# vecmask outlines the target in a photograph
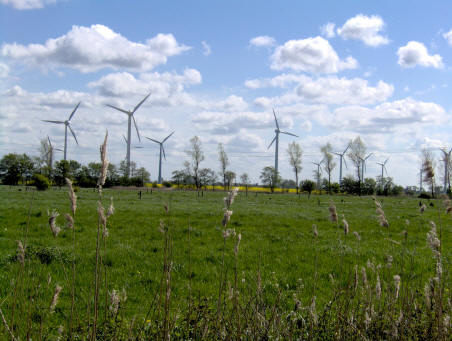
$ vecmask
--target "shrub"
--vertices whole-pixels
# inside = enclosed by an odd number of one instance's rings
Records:
[[[425,199],[431,199],[431,195],[425,192],[422,192],[418,197],[418,198]]]
[[[164,181],[163,184],[163,186],[168,188],[172,187],[172,183],[167,181]]]
[[[33,177],[33,184],[39,191],[43,191],[47,190],[50,186],[50,180],[45,176],[41,174],[35,174]]]

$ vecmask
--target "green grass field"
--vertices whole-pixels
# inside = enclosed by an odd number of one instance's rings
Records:
[[[149,309],[153,309],[162,279],[164,236],[160,230],[161,220],[169,228],[172,244],[171,299],[171,313],[176,314],[187,306],[190,271],[192,295],[199,302],[202,297],[213,304],[218,296],[221,270],[225,268],[228,284],[233,285],[237,272],[238,292],[256,292],[258,273],[267,294],[281,291],[281,306],[292,309],[294,293],[305,306],[309,305],[313,296],[317,296],[317,306],[324,306],[338,285],[346,285],[354,275],[355,264],[360,270],[369,261],[376,266],[381,263],[382,292],[390,292],[394,275],[401,275],[402,291],[408,292],[409,288],[421,289],[435,273],[435,262],[425,237],[430,228],[429,221],[436,222],[441,239],[444,275],[443,282],[446,292],[451,288],[450,268],[452,254],[451,215],[447,215],[441,200],[432,200],[433,208],[426,200],[427,208],[422,215],[419,210],[419,199],[402,197],[392,198],[379,198],[388,221],[390,228],[381,227],[378,222],[374,201],[369,197],[313,195],[308,199],[307,195],[250,193],[239,192],[232,206],[233,213],[227,227],[242,235],[235,272],[234,247],[237,239],[231,237],[224,242],[222,235],[223,202],[224,192],[205,192],[199,197],[195,191],[143,191],[140,199],[137,191],[105,189],[103,193],[103,203],[107,210],[112,196],[116,212],[108,219],[109,236],[101,246],[102,262],[105,266],[108,291],[126,289],[127,301],[122,307],[122,315],[126,319],[144,319]],[[0,305],[7,319],[11,318],[12,303],[15,298],[26,301],[40,282],[42,288],[34,303],[43,309],[50,304],[56,282],[63,287],[55,313],[45,317],[57,327],[67,321],[71,303],[72,231],[64,230],[54,239],[49,227],[47,212],[56,209],[60,214],[56,224],[64,226],[64,213],[71,212],[67,188],[39,192],[27,191],[23,188],[1,186],[0,191]],[[82,189],[78,192],[77,209],[75,218],[76,262],[76,316],[92,315],[93,293],[98,219],[97,208],[98,194],[92,190]],[[17,241],[26,239],[27,247],[27,265],[24,275],[16,258]],[[16,330],[26,330],[18,315],[26,316],[28,306],[24,303],[16,308]],[[328,208],[332,202],[336,206],[339,217],[339,225],[330,222]],[[105,298],[105,278],[102,278],[100,314],[104,314]],[[345,236],[341,221],[345,217],[351,231]],[[32,323],[42,323],[42,316],[32,315]],[[19,275],[26,279],[18,289],[15,284]],[[318,238],[313,235],[313,223],[318,227]],[[393,257],[392,265],[388,266],[388,257]],[[224,244],[225,266],[222,266]],[[169,206],[169,213],[165,212],[164,205]]]

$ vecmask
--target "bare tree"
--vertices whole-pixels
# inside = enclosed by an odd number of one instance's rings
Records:
[[[229,164],[229,160],[227,155],[224,149],[224,147],[222,143],[219,143],[218,146],[218,158],[220,162],[221,168],[221,169],[220,173],[223,178],[223,185],[225,191],[226,189],[226,172],[227,167]]]
[[[246,190],[246,197],[248,192],[248,187],[250,183],[249,177],[247,173],[243,173],[240,177],[241,184],[244,186],[245,186]]]
[[[330,195],[331,193],[331,174],[336,165],[337,164],[333,161],[333,157],[332,150],[333,150],[332,145],[328,142],[327,144],[321,147],[321,151],[324,157],[323,160],[323,167],[326,172],[328,176],[328,191]]]
[[[452,150],[451,148],[448,152],[444,146],[444,148],[440,148],[443,154],[443,159],[440,160],[443,161],[444,177],[443,175],[444,187],[444,191],[445,193],[449,191],[450,193],[450,187],[451,167],[452,163],[451,156]]]
[[[359,184],[359,193],[361,196],[361,184],[363,180],[361,174],[362,161],[365,156],[366,152],[366,147],[360,137],[358,136],[350,142],[350,146],[349,151],[347,155],[350,159],[355,167],[358,180]]]
[[[198,136],[194,136],[194,137],[190,139],[190,149],[185,152],[191,157],[192,161],[189,166],[191,174],[195,182],[196,187],[199,193],[201,185],[199,173],[199,166],[201,162],[205,159],[204,154],[201,148],[201,141]]]
[[[296,142],[293,142],[289,144],[287,151],[289,158],[289,162],[295,174],[296,187],[297,195],[299,192],[299,185],[298,176],[302,169],[301,162],[302,164],[302,149],[300,145]]]
[[[37,159],[40,168],[43,169],[43,173],[47,175],[46,176],[50,177],[52,172],[53,164],[54,149],[47,138],[43,138],[45,139],[41,139],[39,151],[40,155]]]
[[[434,158],[432,153],[425,149],[421,151],[423,152],[421,157],[422,161],[422,165],[423,181],[429,185],[431,189],[431,194],[433,198],[434,196],[435,184],[435,171],[434,173],[435,163]]]

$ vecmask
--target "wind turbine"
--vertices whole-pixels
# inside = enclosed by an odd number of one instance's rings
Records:
[[[162,182],[161,172],[162,160],[162,152],[165,160],[166,162],[166,157],[163,145],[163,143],[171,137],[174,133],[174,131],[164,139],[162,141],[158,141],[154,139],[147,137],[146,138],[160,145],[159,167],[158,183],[161,184]]]
[[[339,182],[339,186],[341,186],[342,174],[342,161],[344,161],[346,169],[347,167],[347,165],[344,156],[350,146],[350,143],[349,143],[344,151],[341,153],[334,152],[334,154],[338,155],[340,158],[340,169]]]
[[[141,149],[145,147],[142,146],[134,146],[135,149]],[[126,143],[127,145],[127,138],[123,135],[122,135],[124,139],[124,140]]]
[[[127,162],[126,167],[127,167],[126,171],[128,178],[130,175],[130,158],[131,136],[131,124],[132,118],[136,130],[139,141],[141,141],[141,140],[136,122],[134,116],[134,114],[138,109],[146,100],[150,95],[152,93],[149,93],[144,99],[135,106],[133,110],[129,111],[122,109],[112,105],[109,104],[105,105],[114,109],[122,112],[128,115],[128,129],[126,143],[127,141],[127,151],[126,158]]]
[[[316,175],[317,179],[317,190],[320,190],[320,185],[321,173],[321,169],[320,167],[324,160],[323,160],[318,163],[314,162],[311,162],[315,165],[317,165],[317,171]]]
[[[270,148],[272,144],[276,141],[275,148],[275,173],[277,176],[278,172],[278,157],[279,139],[279,135],[280,133],[293,136],[298,137],[297,135],[284,131],[280,130],[279,126],[274,109],[273,108],[273,113],[275,120],[276,127],[275,132],[275,136],[274,138],[268,147],[268,149]]]
[[[50,139],[47,135],[49,146],[47,153],[45,153],[45,157],[49,156],[48,159],[48,164],[49,168],[52,168],[53,162],[53,154],[54,150],[63,151],[62,149],[56,148],[53,147]]]
[[[74,109],[67,120],[63,121],[43,120],[41,121],[48,122],[58,124],[64,124],[65,126],[65,133],[64,152],[64,160],[66,160],[67,150],[67,133],[68,127],[72,134],[78,146],[78,142],[76,136],[74,132],[70,126],[70,121],[74,115],[76,111],[81,103],[82,102],[79,102]]]
[[[364,175],[365,163],[368,158],[372,155],[374,154],[372,153],[368,154],[365,158],[360,158],[361,160],[362,165],[361,170],[361,180],[364,181]]]
[[[385,166],[388,160],[389,160],[388,158],[382,163],[377,162],[377,164],[381,166],[381,180],[380,189],[382,192],[383,188],[384,172],[385,170],[387,175],[387,173],[388,173],[386,168]]]
[[[444,158],[440,161],[444,161],[445,174],[444,175],[444,191],[446,194],[447,190],[447,185],[449,181],[449,167],[451,156],[452,149],[450,149],[448,153],[446,150],[446,148],[441,148],[440,150],[443,152],[444,156]]]

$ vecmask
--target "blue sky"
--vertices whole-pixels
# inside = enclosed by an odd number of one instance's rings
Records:
[[[190,136],[199,135],[206,155],[203,166],[218,170],[217,143],[223,143],[231,161],[230,168],[238,174],[247,172],[256,183],[262,167],[273,164],[273,149],[266,149],[273,137],[274,124],[271,112],[274,107],[282,126],[301,137],[280,136],[280,173],[285,178],[293,178],[285,150],[291,141],[298,141],[304,150],[302,178],[312,178],[313,164],[321,159],[320,147],[329,141],[338,152],[342,150],[351,138],[360,136],[373,156],[369,159],[366,177],[374,177],[380,173],[377,163],[389,158],[387,169],[397,184],[418,185],[419,153],[422,148],[432,148],[438,157],[438,174],[441,170],[439,147],[452,147],[450,135],[452,107],[449,80],[452,75],[452,4],[448,1],[429,2],[413,1],[319,1],[315,2],[295,1],[198,1],[186,2],[166,1],[0,0],[0,156],[10,152],[38,154],[39,140],[49,135],[56,146],[63,147],[64,127],[45,123],[39,120],[65,120],[80,100],[81,106],[71,122],[80,143],[78,147],[70,137],[68,144],[68,156],[84,163],[96,160],[105,129],[110,132],[109,159],[116,164],[125,157],[125,144],[121,136],[127,130],[127,116],[104,106],[108,103],[131,110],[149,91],[152,95],[137,112],[135,117],[142,136],[160,139],[176,130],[166,146],[167,161],[163,166],[163,178],[170,178],[172,171],[183,167]],[[145,148],[132,150],[132,160],[150,170],[152,179],[157,178],[158,146],[145,139],[139,142],[135,133],[132,137],[133,145]],[[338,166],[332,174],[335,181],[338,176]],[[350,167],[344,174],[353,173]]]

